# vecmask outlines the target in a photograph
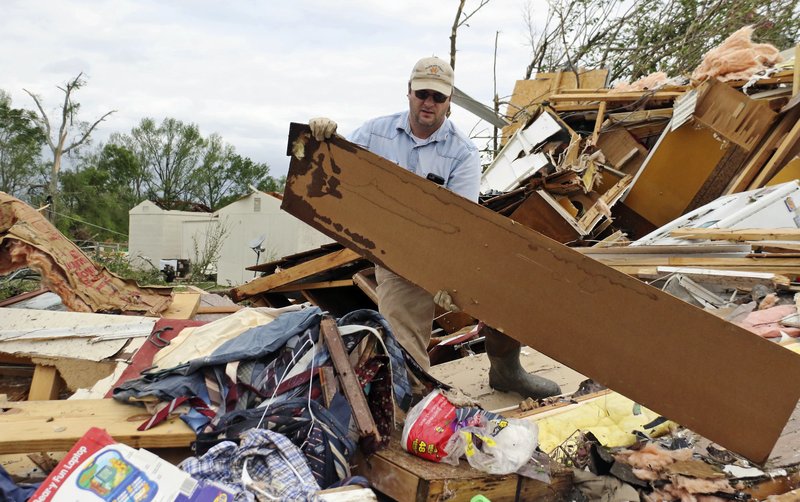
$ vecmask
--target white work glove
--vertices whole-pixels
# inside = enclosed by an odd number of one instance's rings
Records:
[[[433,296],[434,303],[446,311],[453,312],[459,312],[460,308],[454,303],[448,291],[444,290],[440,290]]]
[[[309,120],[309,125],[312,134],[315,139],[320,142],[331,138],[332,135],[336,132],[337,126],[336,122],[326,117],[316,117]]]

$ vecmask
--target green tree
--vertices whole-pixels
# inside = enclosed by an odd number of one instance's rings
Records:
[[[283,192],[285,188],[286,180],[286,175],[276,178],[269,176],[262,179],[256,186],[259,190],[266,192]]]
[[[76,120],[80,104],[73,101],[73,93],[83,87],[86,82],[81,71],[74,79],[67,82],[63,87],[58,87],[64,94],[64,101],[60,108],[60,125],[54,139],[50,120],[44,110],[39,97],[26,89],[23,89],[34,101],[40,114],[35,117],[44,132],[47,143],[53,155],[48,192],[50,199],[50,204],[49,216],[51,221],[55,221],[55,217],[57,213],[58,187],[58,180],[63,156],[76,149],[87,142],[95,127],[116,110],[109,111],[91,124]],[[77,128],[77,132],[73,138],[69,139],[70,135]]]
[[[187,198],[192,192],[194,180],[192,174],[197,167],[203,155],[205,144],[197,126],[193,124],[186,124],[176,119],[166,118],[158,126],[152,118],[145,118],[131,131],[130,142],[133,151],[142,163],[142,167],[151,175],[146,181],[149,195],[158,198],[169,207],[176,207],[178,203]]]
[[[704,54],[742,26],[751,25],[755,27],[754,39],[784,49],[792,47],[797,43],[800,30],[800,0],[642,0],[635,2],[620,0],[548,0],[548,11],[544,28],[537,29],[531,11],[540,7],[531,3],[526,17],[533,53],[525,78],[530,78],[533,73],[563,69],[574,71],[580,68],[608,68],[610,82],[622,78],[635,80],[655,71],[663,71],[671,76],[687,75],[698,66]]]
[[[35,114],[27,110],[12,108],[10,95],[0,89],[0,190],[15,196],[24,198],[24,189],[29,187],[31,181],[37,177],[37,169],[45,139],[43,132],[36,122]]]
[[[209,139],[209,146],[203,163],[194,173],[196,181],[196,197],[214,211],[245,195],[251,191],[251,187],[255,186],[265,180],[272,179],[269,175],[269,166],[265,163],[258,163],[249,158],[238,155],[230,145],[222,146],[222,139],[214,133]]]
[[[148,189],[152,181],[152,172],[148,169],[146,156],[131,135],[115,132],[110,135],[108,143],[105,148],[110,148],[109,151],[103,153],[108,163],[122,164],[115,168],[126,172],[126,180],[129,184],[131,192],[137,204],[147,197]]]
[[[131,207],[120,198],[120,191],[110,172],[95,166],[73,170],[64,170],[60,176],[63,211],[66,221],[59,220],[59,228],[76,240],[92,241],[119,240],[127,237],[128,223],[128,211]]]
[[[124,146],[109,143],[104,145],[97,160],[97,168],[109,172],[114,184],[114,190],[125,204],[131,208],[143,200],[145,192],[144,188],[148,175],[135,154],[129,149]]]
[[[269,177],[269,166],[238,155],[234,147],[226,143],[219,134],[214,133],[204,139],[196,125],[184,123],[176,119],[166,118],[158,126],[152,118],[146,118],[127,135],[114,135],[111,140],[117,147],[127,149],[133,158],[125,154],[133,176],[130,181],[147,187],[147,196],[157,198],[169,208],[179,208],[185,202],[199,203],[213,211],[248,193],[252,186],[264,184],[274,188],[282,187],[282,182]],[[122,162],[122,153],[118,152],[114,158]]]
[[[232,146],[224,143],[220,135],[214,133],[207,140],[201,163],[192,173],[193,189],[193,194],[196,200],[206,205],[213,211],[218,208],[221,200],[233,186],[235,182],[229,174],[232,159],[234,155],[234,150]]]
[[[140,201],[133,189],[137,175],[141,169],[136,156],[124,147],[112,144],[101,145],[93,151],[83,153],[73,170],[63,170],[60,177],[63,212],[67,221],[63,222],[59,218],[58,227],[76,240],[125,240],[128,229],[128,211]]]

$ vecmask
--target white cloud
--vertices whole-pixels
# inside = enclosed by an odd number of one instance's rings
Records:
[[[432,54],[448,59],[450,31],[457,3],[414,0],[396,2],[297,0],[291,3],[250,0],[213,1],[99,0],[6,0],[0,26],[0,88],[10,93],[16,107],[34,107],[24,88],[41,95],[49,109],[54,109],[63,97],[56,87],[83,71],[90,80],[75,97],[82,104],[80,119],[93,120],[112,108],[118,110],[96,131],[95,140],[104,141],[111,132],[127,132],[146,116],[159,121],[167,116],[198,124],[203,134],[218,133],[242,154],[270,164],[273,176],[286,173],[285,145],[289,123],[324,114],[337,120],[345,134],[369,118],[406,108],[405,87],[411,66],[418,58]],[[497,68],[499,96],[511,95],[515,79],[523,77],[529,53],[522,16],[523,0],[492,0],[459,30],[456,81],[461,89],[487,104],[492,100],[492,71],[495,31],[501,31]],[[453,120],[468,133],[478,120],[454,106]],[[467,0],[467,12],[475,8],[478,0]]]

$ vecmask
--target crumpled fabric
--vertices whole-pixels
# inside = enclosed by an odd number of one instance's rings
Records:
[[[17,485],[12,479],[8,472],[0,465],[0,500],[11,502],[25,502],[34,494],[41,483],[37,483],[29,485]]]
[[[224,441],[213,447],[201,457],[193,457],[185,460],[178,466],[196,479],[209,480],[225,484],[236,491],[235,502],[254,502],[261,499],[254,495],[259,492],[245,485],[243,471],[246,462],[247,473],[257,488],[282,501],[303,501],[314,500],[314,495],[320,488],[309,468],[302,452],[283,435],[266,429],[250,429],[243,433],[240,447],[233,441]]]
[[[217,435],[230,439],[238,437],[245,431],[259,427],[282,434],[300,448],[318,485],[325,488],[351,475],[349,464],[357,446],[348,436],[351,413],[350,405],[341,394],[336,394],[329,409],[324,408],[321,404],[313,400],[309,401],[304,398],[296,398],[272,405],[265,411],[262,407],[228,413],[222,417],[216,427],[217,432],[198,435],[198,442],[213,440]]]

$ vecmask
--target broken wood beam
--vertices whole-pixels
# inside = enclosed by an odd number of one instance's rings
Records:
[[[775,386],[775,382],[800,380],[800,357],[796,354],[598,262],[430,182],[337,136],[321,144],[313,139],[307,126],[292,124],[287,152],[292,156],[282,208],[358,253],[434,293],[444,289],[463,311],[631,399],[758,463],[766,460],[800,397],[800,386]]]
[[[57,399],[61,386],[61,380],[59,376],[57,368],[53,366],[49,366],[37,364],[35,368],[28,396],[28,401],[44,401]]]
[[[660,100],[672,100],[679,96],[683,95],[684,91],[645,91],[607,92],[585,92],[576,93],[571,91],[564,93],[551,95],[546,99],[550,102],[556,103],[565,102],[588,102],[592,101],[603,102],[631,102],[645,99],[653,101]]]
[[[797,106],[785,112],[783,116],[778,120],[777,124],[773,124],[771,132],[762,139],[758,148],[755,153],[751,155],[747,163],[732,181],[731,181],[726,189],[725,194],[739,193],[746,190],[752,186],[757,187],[759,183],[754,182],[767,162],[779,146],[782,139],[800,118],[800,106]]]
[[[341,280],[336,280],[302,283],[293,283],[271,289],[270,292],[274,293],[281,292],[289,292],[305,290],[334,288],[351,286],[354,284],[352,279],[345,279]]]
[[[791,283],[789,278],[782,275],[770,273],[709,269],[689,267],[679,267],[659,266],[659,267],[640,269],[636,275],[642,279],[652,280],[665,278],[677,274],[685,276],[699,282],[715,284],[742,290],[750,290],[757,285],[785,289],[790,287]]]
[[[329,316],[324,316],[321,322],[320,332],[330,353],[331,359],[338,375],[340,384],[346,398],[352,408],[354,420],[359,433],[359,438],[373,438],[376,443],[381,440],[381,436],[374,421],[363,390],[351,365],[338,329],[335,320]]]
[[[138,448],[187,447],[195,440],[195,433],[177,416],[168,418],[165,422],[147,431],[138,431],[137,427],[151,416],[144,408],[121,403],[111,399],[92,399],[88,400],[76,400],[13,402],[0,403],[0,454],[25,453],[43,451],[68,451],[92,426],[104,428],[119,442]]]
[[[362,258],[359,254],[349,249],[345,248],[299,264],[293,267],[280,271],[268,276],[257,278],[245,284],[231,290],[231,297],[235,302],[239,302],[249,297],[270,291],[274,288],[294,282],[326,270],[351,263]]]
[[[197,310],[197,314],[229,314],[237,312],[243,308],[241,305],[220,305],[214,306],[206,305],[204,306],[200,305]]]
[[[374,267],[370,267],[357,272],[353,276],[353,281],[356,286],[377,305],[378,304],[377,287],[374,271]]]
[[[727,240],[736,242],[753,241],[781,240],[800,241],[800,229],[796,228],[776,228],[772,229],[764,228],[737,229],[719,228],[679,228],[669,232],[670,236],[685,239]]]
[[[179,292],[174,294],[171,302],[168,307],[161,315],[162,318],[187,320],[192,319],[199,309],[201,294],[193,292]]]

